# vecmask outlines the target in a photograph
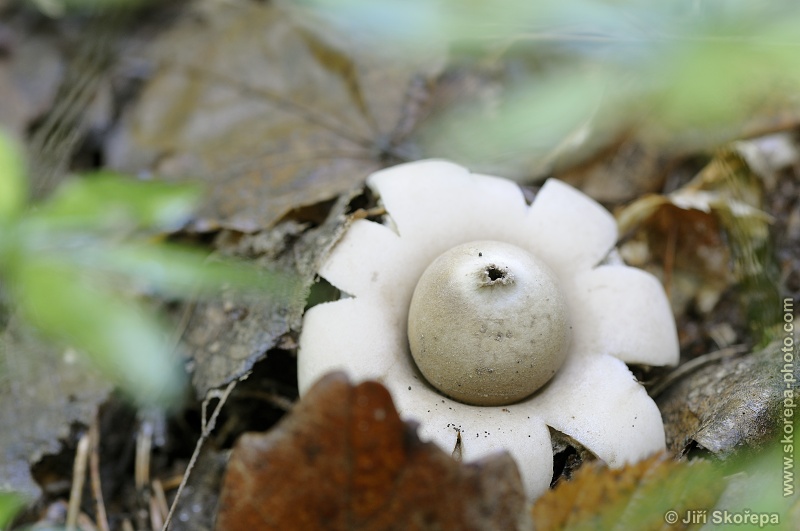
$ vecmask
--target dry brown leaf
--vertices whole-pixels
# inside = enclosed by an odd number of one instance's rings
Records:
[[[411,64],[395,51],[380,51],[352,42],[347,35],[324,23],[308,24],[271,3],[217,2],[205,6],[211,11],[190,14],[153,44],[159,69],[146,86],[137,104],[127,112],[122,129],[108,148],[109,165],[126,171],[141,172],[152,171],[166,179],[200,179],[210,192],[194,228],[207,231],[220,227],[249,232],[268,228],[294,208],[326,201],[363,182],[364,177],[391,160],[414,158],[412,146],[404,143],[417,121],[417,100],[426,96],[428,85],[441,67],[440,53],[429,62],[418,61]]]
[[[732,357],[699,369],[681,378],[656,398],[664,420],[668,450],[675,453],[684,453],[697,445],[722,458],[726,458],[740,451],[763,447],[776,435],[780,424],[785,389],[792,389],[796,395],[799,388],[800,374],[787,374],[795,379],[784,384],[783,375],[778,371],[781,342],[774,342],[765,348],[742,357]]]
[[[220,500],[216,531],[251,529],[311,529],[342,530],[433,529],[448,530],[486,529],[490,530],[517,529],[525,525],[525,499],[519,474],[511,457],[504,453],[470,465],[459,464],[433,444],[419,441],[413,426],[404,423],[395,411],[389,392],[377,382],[366,382],[353,387],[342,373],[334,373],[320,380],[301,400],[290,415],[271,431],[264,434],[244,434],[236,444],[229,463]]]
[[[713,508],[726,485],[708,461],[676,462],[663,453],[620,469],[612,470],[599,463],[584,465],[570,481],[560,483],[552,490],[547,492],[534,504],[532,512],[536,531],[544,531],[566,529],[572,530],[587,529],[620,530],[635,529],[641,531],[667,529],[692,529],[700,527],[680,524],[670,525],[666,520],[673,518],[667,511],[673,511],[682,520],[689,510]]]
[[[735,279],[729,268],[730,252],[724,242],[719,222],[707,206],[705,210],[694,208],[680,199],[676,200],[669,196],[651,194],[643,197],[617,212],[618,223],[623,234],[636,229],[631,239],[622,245],[620,251],[629,264],[648,269],[662,279],[676,315],[682,315],[687,305],[693,301],[700,311],[708,312],[715,306],[722,293]],[[683,196],[692,194],[684,191]]]
[[[304,309],[321,260],[337,240],[344,228],[345,211],[352,196],[345,194],[340,197],[331,209],[327,220],[316,228],[308,229],[306,225],[287,220],[270,231],[244,236],[224,231],[217,240],[217,246],[229,255],[251,258],[257,256],[255,263],[269,269],[296,275],[299,281],[287,304],[259,293],[240,295],[225,295],[222,300],[202,302],[195,305],[184,333],[184,340],[189,348],[192,361],[192,380],[198,396],[203,397],[210,390],[224,385],[248,372],[258,360],[262,359],[267,351],[276,347],[289,331],[299,329]],[[291,252],[287,252],[286,240],[292,241]],[[226,236],[234,242],[225,242]]]
[[[723,291],[735,282],[740,282],[750,300],[744,304],[753,308],[751,325],[764,329],[776,321],[773,302],[777,297],[777,291],[768,285],[772,280],[773,259],[769,254],[768,244],[770,216],[761,210],[763,202],[759,182],[742,157],[732,149],[721,149],[707,166],[689,183],[668,195],[647,195],[616,212],[621,234],[632,233],[632,238],[621,247],[622,256],[633,265],[647,268],[662,278],[676,315],[680,315],[692,300],[701,312],[708,312],[715,306]]]

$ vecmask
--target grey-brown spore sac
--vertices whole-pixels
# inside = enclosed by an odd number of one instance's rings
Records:
[[[566,303],[556,277],[545,264],[523,249],[501,242],[480,241],[457,246],[436,258],[419,279],[409,310],[408,337],[412,355],[420,371],[430,383],[444,394],[462,402],[478,405],[506,405],[520,400],[533,393],[550,380],[564,361],[570,338]]]

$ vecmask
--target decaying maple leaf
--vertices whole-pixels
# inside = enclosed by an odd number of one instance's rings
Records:
[[[417,100],[425,101],[429,85],[443,66],[442,53],[431,49],[430,58],[412,60],[394,50],[362,46],[349,35],[322,21],[273,2],[225,2],[216,4],[209,15],[208,6],[197,6],[154,41],[146,55],[154,66],[154,75],[147,81],[140,96],[122,120],[122,127],[108,149],[108,163],[116,169],[133,172],[152,171],[159,179],[202,182],[208,193],[191,227],[204,232],[225,228],[249,233],[270,228],[292,209],[330,200],[360,184],[367,175],[385,165],[381,158],[384,151],[403,159],[414,158],[415,145],[408,138],[417,122]]]
[[[447,530],[488,529],[496,530],[529,528],[521,479],[513,460],[508,454],[500,454],[472,464],[462,465],[431,443],[420,442],[413,426],[403,422],[397,414],[388,391],[378,382],[365,382],[353,387],[343,373],[334,373],[323,378],[312,387],[287,418],[268,433],[243,435],[234,448],[224,480],[219,506],[216,531],[251,529],[316,529],[339,530],[431,529]]]
[[[658,454],[641,462],[612,470],[599,463],[588,464],[581,468],[570,481],[560,483],[556,488],[546,493],[534,504],[532,512],[537,531],[564,529],[631,529],[644,530],[669,529],[687,529],[695,521],[683,524],[680,520],[702,515],[702,511],[713,508],[726,486],[720,473],[714,470],[711,462],[699,460],[691,462],[677,462],[665,454]]]

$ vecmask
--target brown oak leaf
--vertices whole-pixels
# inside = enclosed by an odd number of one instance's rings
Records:
[[[518,529],[526,525],[525,498],[518,470],[509,455],[501,454],[473,464],[462,465],[433,444],[419,441],[413,425],[403,422],[397,414],[388,391],[378,382],[365,382],[353,387],[342,373],[334,373],[320,380],[277,427],[265,434],[244,434],[234,448],[223,483],[216,530],[223,531],[247,529],[406,530]]]

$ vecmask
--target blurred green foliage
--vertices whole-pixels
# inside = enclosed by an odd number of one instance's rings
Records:
[[[13,493],[0,492],[0,529],[5,529],[17,512],[25,506],[25,499]]]
[[[84,175],[65,182],[47,201],[29,206],[27,199],[27,182],[18,147],[5,136],[0,137],[0,287],[24,320],[52,339],[88,355],[95,365],[140,404],[173,404],[182,393],[185,374],[174,336],[166,329],[148,294],[166,298],[211,296],[223,288],[264,291],[265,296],[278,296],[291,280],[241,264],[209,259],[203,251],[163,241],[163,233],[177,229],[187,220],[200,192],[192,187],[141,181],[105,173]]]
[[[511,89],[487,110],[472,105],[451,111],[430,134],[432,148],[428,156],[442,156],[484,167],[512,158],[546,158],[572,141],[596,134],[606,138],[615,131],[639,127],[698,148],[740,135],[750,118],[794,104],[800,75],[800,3],[787,1],[701,0],[658,1],[654,0],[499,0],[495,2],[466,2],[455,0],[305,0],[303,4],[341,25],[358,38],[374,40],[373,46],[406,46],[410,54],[423,54],[437,42],[458,54],[478,57],[482,63],[504,64]]]
[[[69,12],[82,11],[105,11],[123,8],[134,8],[147,5],[155,0],[27,0],[41,12],[46,15],[55,18],[63,16]]]

